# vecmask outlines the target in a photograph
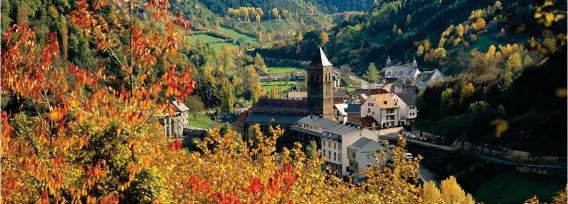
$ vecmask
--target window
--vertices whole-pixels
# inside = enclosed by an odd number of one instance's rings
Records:
[[[336,143],[334,143],[334,149],[336,149]]]
[[[323,153],[324,158],[325,156],[326,150],[324,148]]]
[[[332,159],[331,158],[331,151],[328,151],[328,158]]]
[[[368,108],[368,113],[371,113],[370,108]]]
[[[331,145],[331,142],[328,142],[328,146],[330,149]]]
[[[334,154],[334,160],[337,160],[337,156],[335,151]]]
[[[387,103],[387,101],[384,101],[385,106]]]
[[[367,159],[371,159],[371,154],[367,154]]]
[[[373,115],[376,113],[372,112],[372,116]]]

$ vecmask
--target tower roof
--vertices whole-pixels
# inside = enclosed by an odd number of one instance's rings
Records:
[[[333,66],[332,65],[327,58],[323,50],[318,45],[318,49],[314,55],[310,64],[314,65],[331,66]]]

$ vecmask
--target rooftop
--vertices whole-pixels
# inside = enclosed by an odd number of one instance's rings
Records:
[[[386,108],[384,109],[390,108],[394,108],[398,107],[398,105],[393,98],[393,94],[389,94],[383,94],[371,95],[370,98],[372,97],[372,100],[381,108]]]
[[[287,124],[291,125],[296,124],[298,120],[305,116],[301,115],[293,114],[271,113],[260,113],[256,112],[258,113],[249,113],[245,120],[245,122],[250,123],[266,123],[283,124]]]
[[[340,124],[340,123],[334,120],[331,120],[323,118],[319,116],[309,115],[310,116],[306,116],[298,120],[297,123],[306,124],[313,126],[319,127],[325,130],[326,129],[334,127]]]
[[[178,100],[171,103],[175,106],[176,109],[176,112],[181,112],[188,111],[189,109],[185,104]]]
[[[374,118],[370,116],[367,116],[365,117],[352,119],[354,120],[352,122],[362,127],[368,128],[371,127],[378,125],[378,123]]]
[[[307,100],[299,100],[277,99],[272,99],[262,98],[248,110],[252,112],[278,113],[299,114],[307,115],[308,111],[307,106],[308,108]]]
[[[354,113],[358,113],[360,112],[361,104],[348,104],[348,106],[346,110],[346,112],[351,113],[356,112]]]
[[[332,66],[332,65],[327,58],[324,52],[321,48],[322,47],[318,47],[318,49],[314,55],[311,62],[309,63],[312,65]]]
[[[404,93],[396,93],[396,95],[408,105],[415,105],[416,103],[416,94],[412,92],[408,92]]]
[[[362,149],[369,144],[373,143],[377,143],[378,144],[377,142],[365,137],[361,137],[355,142],[351,145],[347,147],[350,149],[358,150]]]

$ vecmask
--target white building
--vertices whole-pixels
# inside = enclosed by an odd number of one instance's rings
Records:
[[[343,176],[347,176],[351,174],[347,170],[349,165],[349,161],[347,157],[347,147],[353,144],[359,139],[363,137],[376,141],[378,141],[378,132],[376,132],[365,129],[353,124],[341,124],[334,127],[324,130],[321,140],[321,150],[322,155],[326,160],[325,165],[329,167],[333,171],[337,172],[338,175]]]
[[[409,93],[398,93],[394,95],[398,98],[399,112],[399,125],[409,125],[416,119],[418,111],[416,107],[416,94],[411,92]]]
[[[166,114],[160,118],[159,122],[163,125],[164,129],[164,134],[167,136],[173,136],[177,138],[183,138],[183,129],[189,126],[189,108],[179,101],[176,101],[171,104],[176,108],[173,115]]]
[[[385,94],[381,94],[373,95],[369,96],[367,100],[361,105],[361,118],[369,116],[376,120],[381,128],[386,128],[395,127],[399,125],[400,116],[399,115],[399,103],[400,99],[394,94],[389,93]]]
[[[346,123],[348,118],[348,114],[346,111],[347,107],[348,109],[348,104],[344,103],[340,103],[342,104],[334,104],[334,114],[336,121],[337,121],[341,122]]]
[[[354,184],[358,183],[358,180],[366,177],[362,174],[361,169],[366,169],[372,166],[385,165],[390,157],[390,150],[388,147],[388,141],[378,141],[380,142],[364,137],[358,139],[355,143],[347,147],[348,158],[349,162],[349,167],[348,171],[353,174]],[[384,154],[382,156],[381,150]]]

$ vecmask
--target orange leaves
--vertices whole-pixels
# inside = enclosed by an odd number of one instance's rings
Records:
[[[62,120],[67,113],[68,109],[67,107],[54,107],[49,114],[49,119],[51,119],[53,121],[58,121]]]
[[[88,34],[90,29],[93,24],[94,20],[92,16],[92,12],[88,10],[89,5],[88,4],[86,0],[80,0],[75,3],[75,9],[71,12],[71,16],[73,23],[74,24],[80,28],[82,34],[83,33]]]
[[[255,194],[259,192],[263,191],[264,187],[259,178],[254,178],[250,180],[250,185],[249,189],[248,189],[250,193]]]
[[[168,149],[171,150],[177,150],[181,149],[182,145],[182,142],[179,140],[175,140],[177,141],[172,142],[168,145]]]

